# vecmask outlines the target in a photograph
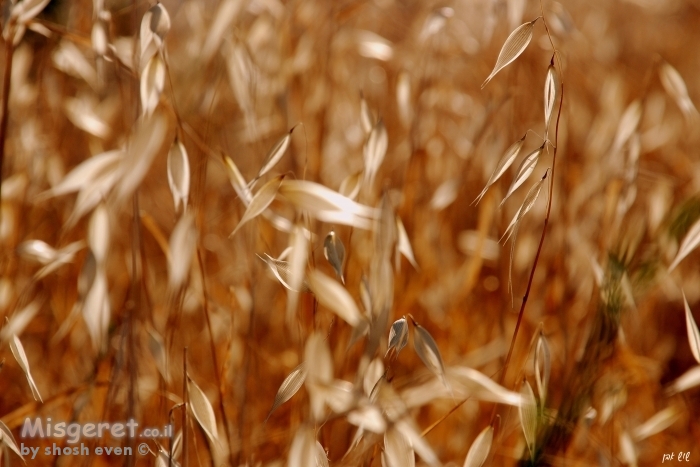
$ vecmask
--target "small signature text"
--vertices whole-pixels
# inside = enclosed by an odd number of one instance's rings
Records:
[[[662,463],[666,461],[671,461],[676,460],[680,462],[690,462],[690,452],[685,452],[679,451],[681,452],[675,453],[675,452],[663,454]]]

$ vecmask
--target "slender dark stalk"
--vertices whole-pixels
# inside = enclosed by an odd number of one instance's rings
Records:
[[[538,247],[530,273],[527,286],[526,291],[523,297],[514,332],[504,366],[499,378],[499,384],[503,385],[506,375],[518,333],[528,300],[541,251],[545,240],[550,217],[551,206],[552,200],[557,148],[556,143],[562,104],[564,95],[564,86],[562,82],[561,89],[561,98],[557,117],[555,139],[555,146],[553,151],[552,174],[552,179],[550,183],[548,204],[542,232]]]
[[[188,445],[187,441],[188,417],[188,408],[189,404],[188,391],[188,378],[189,380],[187,369],[187,346],[183,350],[183,399],[184,409],[182,413],[182,466],[187,467],[188,463]]]

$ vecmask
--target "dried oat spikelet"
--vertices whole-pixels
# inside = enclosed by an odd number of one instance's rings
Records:
[[[442,359],[438,346],[434,339],[428,331],[414,321],[415,330],[414,337],[414,350],[429,370],[439,377],[443,384],[449,388],[445,373],[444,365]]]
[[[535,451],[535,445],[537,433],[537,421],[538,415],[537,404],[533,390],[528,381],[524,379],[521,389],[522,403],[519,408],[519,412],[521,424],[528,449],[532,458],[534,459]]]
[[[290,144],[293,130],[296,126],[290,129],[288,133],[278,140],[274,146],[269,151],[263,164],[255,178],[250,182],[249,186],[253,186],[259,179],[267,173],[279,162],[286,152]]]
[[[504,199],[500,202],[500,208],[510,196],[516,190],[527,180],[534,170],[538,162],[539,157],[544,149],[546,143],[542,143],[544,144],[532,152],[521,162],[516,176],[513,180]]]
[[[273,274],[282,285],[288,290],[292,290],[290,284],[291,280],[290,275],[290,265],[288,261],[281,260],[273,258],[264,252],[264,256],[256,255],[267,264]],[[305,278],[298,290],[300,292],[309,292],[310,290],[308,282]]]
[[[392,324],[389,335],[388,347],[385,358],[393,349],[397,357],[400,352],[408,343],[408,325],[406,317],[404,316],[397,320]]]
[[[266,184],[262,186],[252,199],[244,214],[236,227],[229,236],[229,238],[233,237],[240,228],[246,223],[259,215],[264,211],[265,211],[275,198],[280,188],[284,175],[280,175],[267,182]]]
[[[277,408],[292,398],[298,391],[304,383],[307,375],[306,367],[304,362],[302,362],[284,379],[277,392],[272,406],[265,421],[266,422]]]
[[[198,385],[188,376],[189,407],[192,414],[211,442],[217,446],[219,442],[217,424],[215,414],[211,403]]]
[[[534,205],[540,193],[549,170],[549,168],[543,176],[528,192],[521,206],[511,222],[504,235],[508,234],[506,241],[509,239],[512,232],[513,239],[511,243],[509,265],[509,274],[508,289],[511,296],[512,303],[513,301],[512,276],[512,271],[517,235],[520,223],[523,218]]]
[[[548,68],[544,91],[544,103],[545,125],[544,139],[547,140],[551,119],[556,101],[560,91],[560,83],[553,63],[554,57]]]
[[[358,327],[365,319],[353,299],[344,287],[339,283],[317,270],[311,270],[308,275],[308,282],[311,289],[320,304],[332,311],[349,324],[354,327]]]
[[[505,152],[499,161],[491,176],[482,191],[472,203],[472,205],[479,203],[488,190],[506,171],[512,164],[521,150],[527,135],[527,132],[522,138],[511,145]]]
[[[498,72],[511,63],[525,51],[533,36],[534,24],[539,18],[523,24],[514,30],[505,41],[502,47],[494,67],[491,73],[481,86],[482,90],[488,83]]]

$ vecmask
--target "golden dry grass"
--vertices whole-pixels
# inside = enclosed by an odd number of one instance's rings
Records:
[[[333,377],[363,386],[362,353],[385,361],[387,393],[395,397],[434,378],[413,349],[414,325],[407,348],[384,359],[390,329],[378,319],[379,348],[367,350],[368,336],[349,347],[352,328],[312,293],[301,292],[287,319],[288,293],[259,256],[278,257],[296,238],[259,215],[231,235],[246,211],[222,156],[229,156],[247,182],[256,178],[271,148],[294,127],[288,149],[252,189],[268,186],[272,197],[284,180],[310,180],[337,191],[346,178],[364,169],[365,119],[384,122],[389,144],[373,184],[365,183],[357,201],[376,208],[383,202],[401,218],[419,268],[397,254],[386,221],[370,231],[308,217],[280,194],[269,205],[270,211],[315,234],[308,244],[308,267],[335,279],[333,267],[324,259],[324,239],[332,228],[345,246],[344,287],[362,312],[361,281],[367,275],[374,300],[390,299],[389,323],[408,314],[434,337],[445,368],[470,366],[519,393],[523,377],[536,389],[533,359],[540,328],[551,350],[551,378],[537,436],[537,465],[659,465],[665,453],[691,452],[689,466],[700,461],[700,392],[696,387],[671,396],[665,389],[696,363],[690,350],[681,290],[700,321],[700,253],[694,251],[669,273],[682,239],[700,215],[699,118],[688,102],[699,102],[700,3],[696,0],[554,1],[476,0],[451,2],[280,0],[164,1],[171,23],[163,44],[164,89],[145,103],[140,96],[140,51],[134,49],[149,2],[106,1],[101,16],[90,1],[52,1],[24,36],[15,48],[3,47],[13,57],[2,171],[0,311],[3,367],[0,371],[0,417],[18,441],[35,446],[65,445],[65,439],[30,440],[19,437],[26,416],[81,422],[137,420],[141,426],[162,426],[172,419],[176,433],[182,429],[182,401],[197,396],[183,384],[184,366],[211,405],[219,429],[215,447],[190,412],[180,465],[286,466],[293,437],[308,428],[327,452],[331,465],[380,466],[384,436],[371,434],[345,457],[356,430],[344,412],[314,419],[306,386],[266,418],[281,382],[303,359],[309,336],[322,336],[332,355]],[[498,243],[532,185],[553,165],[553,145],[547,145],[531,177],[498,209],[523,157],[542,144],[545,76],[554,52],[541,18],[526,51],[481,88],[511,30],[543,14],[558,54],[556,68],[566,87],[556,132],[557,100],[548,137],[557,145],[556,162],[538,199],[518,227],[512,270],[514,308],[508,291],[510,243]],[[485,402],[475,395],[424,436],[443,465],[461,466],[475,437],[495,419],[497,428],[486,466],[531,465],[517,409]],[[168,180],[167,157],[176,138],[185,146],[190,175],[186,217],[175,205]],[[127,147],[103,173],[79,181],[73,192],[48,197],[70,171],[92,156]],[[40,456],[27,465],[155,465],[155,456]],[[92,333],[79,307],[95,284],[94,277],[103,277],[109,311],[105,334]],[[41,240],[57,250],[83,240],[74,256],[44,277],[29,240]],[[550,181],[553,185],[549,224],[504,382],[504,363],[543,229]],[[447,396],[407,411],[420,432],[440,420],[462,399]],[[472,206],[505,149],[529,132],[516,163]],[[635,441],[635,429],[667,407],[679,414],[667,430]],[[19,336],[43,402],[36,402],[9,345],[13,333]],[[79,217],[80,190],[102,185],[104,172],[117,175]],[[663,82],[670,63],[687,85],[687,100]],[[90,447],[110,444],[136,447],[142,439],[88,440]],[[104,25],[109,46],[101,50],[94,27]],[[94,317],[104,302],[97,299],[83,313]],[[54,338],[76,308],[75,324]],[[380,272],[382,257],[401,266]],[[634,463],[620,440],[632,439]],[[5,449],[3,459],[17,463],[16,455]],[[181,221],[181,244],[173,238]],[[172,275],[180,266],[182,283]]]

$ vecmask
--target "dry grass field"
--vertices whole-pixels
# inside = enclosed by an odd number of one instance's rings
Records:
[[[0,268],[0,461],[6,465],[73,466],[466,466],[615,466],[700,465],[700,154],[700,0],[163,0],[5,0],[2,52]],[[137,421],[136,435],[86,433],[87,423],[120,423]],[[81,436],[27,433],[28,422],[83,427]],[[146,427],[161,427],[161,437],[148,437]]]

